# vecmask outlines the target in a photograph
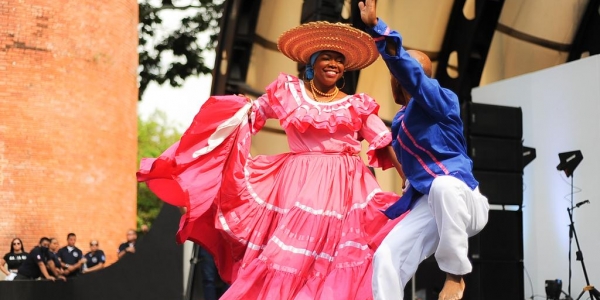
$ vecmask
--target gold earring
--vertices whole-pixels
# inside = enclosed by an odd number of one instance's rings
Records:
[[[339,87],[339,89],[343,89],[345,86],[345,82],[346,84],[344,74],[341,79],[343,80],[343,83],[341,87]]]

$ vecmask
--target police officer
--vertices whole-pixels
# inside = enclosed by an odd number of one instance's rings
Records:
[[[76,276],[81,272],[81,268],[84,263],[82,251],[75,246],[76,240],[76,235],[73,233],[69,233],[67,236],[67,246],[63,247],[58,251],[57,255],[61,263],[61,267],[63,268],[64,272],[63,274],[67,277],[71,277]]]
[[[99,249],[99,242],[96,240],[92,240],[90,243],[90,251],[84,257],[86,261],[82,272],[87,273],[95,271],[104,268],[105,260],[106,260],[105,255],[103,251]]]
[[[14,280],[32,280],[36,279],[41,276],[46,279],[54,281],[55,277],[51,276],[48,272],[46,265],[48,259],[48,255],[50,240],[46,237],[42,237],[39,242],[39,246],[34,247],[30,252],[25,260],[21,266],[19,267],[17,275]]]
[[[47,268],[50,274],[56,278],[61,280],[66,281],[66,279],[63,275],[64,273],[57,255],[57,251],[59,250],[59,241],[55,238],[50,238],[50,242],[48,254]]]
[[[122,243],[119,247],[118,252],[118,259],[120,259],[128,253],[135,253],[136,249],[135,246],[137,239],[137,234],[135,230],[131,229],[127,231],[127,242]]]

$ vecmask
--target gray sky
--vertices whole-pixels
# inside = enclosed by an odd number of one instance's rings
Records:
[[[190,125],[195,115],[198,111],[202,103],[209,97],[210,93],[211,75],[206,75],[199,78],[191,78],[186,81],[183,87],[179,88],[174,88],[167,84],[162,86],[155,84],[151,84],[146,91],[142,100],[138,104],[138,115],[145,119],[157,109],[163,111],[167,114],[169,121],[177,128],[183,131]]]

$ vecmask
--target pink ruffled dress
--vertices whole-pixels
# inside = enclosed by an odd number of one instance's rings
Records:
[[[212,253],[222,278],[232,284],[222,299],[372,299],[371,284],[371,262],[375,246],[374,237],[386,235],[380,231],[389,220],[382,212],[400,197],[396,194],[382,191],[373,175],[359,156],[362,138],[370,143],[367,155],[370,166],[388,168],[392,165],[382,150],[391,143],[391,134],[377,115],[379,106],[372,98],[364,94],[351,95],[329,103],[319,103],[308,97],[301,81],[293,76],[282,74],[267,89],[267,93],[250,104],[244,97],[230,96],[211,97],[204,105],[181,140],[156,159],[144,159],[137,180],[145,181],[160,198],[174,205],[188,208],[181,221],[177,241],[193,240]],[[250,136],[261,129],[269,118],[278,119],[287,136],[291,152],[272,156],[250,156]],[[250,121],[247,110],[252,110]]]

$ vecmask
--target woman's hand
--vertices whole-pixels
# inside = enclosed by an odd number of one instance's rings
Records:
[[[252,106],[253,100],[251,98],[243,94],[236,94],[236,96],[243,97],[247,99],[248,103],[250,103]],[[248,112],[248,117],[250,117],[252,112],[252,110],[251,108]]]
[[[252,105],[253,100],[249,97],[243,94],[236,94],[236,96],[246,98],[249,104],[250,102]]]

